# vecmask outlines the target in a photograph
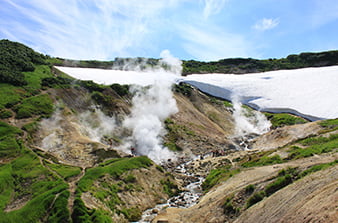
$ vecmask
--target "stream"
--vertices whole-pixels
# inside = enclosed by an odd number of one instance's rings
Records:
[[[169,198],[166,203],[156,205],[154,208],[151,208],[143,212],[141,220],[138,221],[138,223],[148,223],[152,221],[157,215],[160,211],[166,208],[172,207],[179,208],[189,208],[197,203],[202,193],[201,185],[205,177],[196,176],[188,171],[187,167],[193,160],[187,162],[179,165],[174,169],[175,174],[182,175],[188,182],[186,186],[185,185],[185,190],[180,193],[176,196]]]
[[[174,208],[188,208],[196,204],[199,200],[202,195],[202,188],[201,186],[205,178],[201,176],[194,174],[189,167],[191,163],[198,159],[202,159],[209,157],[213,157],[212,153],[204,154],[203,158],[199,157],[196,157],[175,167],[173,170],[178,178],[182,178],[185,182],[184,186],[184,190],[176,196],[169,198],[166,203],[160,204],[143,212],[141,220],[138,221],[138,223],[150,223],[158,214],[158,213],[167,208],[173,207]],[[237,150],[249,150],[252,140],[256,138],[259,134],[251,133],[233,138],[233,140],[237,146]]]

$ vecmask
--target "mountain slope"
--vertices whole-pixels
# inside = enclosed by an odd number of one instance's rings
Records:
[[[158,203],[165,203],[168,197],[177,195],[194,177],[184,176],[174,170],[178,163],[187,162],[187,170],[199,177],[206,177],[202,185],[204,193],[198,204],[187,209],[166,209],[160,212],[155,222],[161,219],[171,222],[232,222],[273,221],[275,216],[282,220],[291,219],[296,222],[322,220],[335,221],[336,193],[333,186],[337,181],[337,119],[297,125],[306,121],[289,115],[265,114],[273,123],[273,130],[251,141],[252,134],[245,143],[251,150],[240,150],[243,138],[234,138],[237,125],[234,115],[236,108],[228,102],[213,97],[183,83],[173,86],[174,98],[180,111],[161,122],[166,131],[162,143],[174,152],[178,159],[177,163],[170,161],[158,165],[145,156],[133,156],[130,146],[124,146],[133,133],[122,124],[133,108],[132,98],[135,94],[129,86],[114,84],[107,86],[88,81],[75,80],[52,66],[61,60],[37,54],[21,45],[4,42],[11,52],[21,51],[30,52],[40,60],[22,57],[23,62],[32,65],[31,70],[16,70],[23,78],[20,84],[10,82],[0,83],[0,222],[127,222],[140,220],[142,212]],[[253,116],[249,108],[244,108],[248,117]],[[13,65],[6,65],[7,72]],[[145,86],[141,91],[149,89]]]
[[[337,120],[318,123],[310,123],[317,126],[310,137],[305,135],[305,139],[301,140],[294,138],[280,146],[276,144],[275,148],[256,148],[256,150],[236,152],[220,158],[209,158],[195,162],[194,166],[199,168],[198,174],[203,174],[203,167],[208,167],[207,163],[214,163],[215,172],[211,171],[206,179],[218,180],[211,188],[204,184],[205,189],[205,194],[197,204],[187,209],[166,209],[152,222],[158,222],[168,220],[168,222],[289,222],[333,222],[337,221],[336,208],[337,194],[336,190],[337,178],[338,143],[337,138]],[[285,126],[285,130],[276,129],[272,135],[283,138],[290,127]],[[302,124],[295,126],[291,128],[301,130],[310,124]],[[258,137],[257,141],[268,136],[270,132]],[[222,161],[228,164],[216,165]],[[269,143],[274,142],[275,139],[271,139]]]

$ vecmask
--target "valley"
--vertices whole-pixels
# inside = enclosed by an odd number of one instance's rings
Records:
[[[338,118],[310,121],[294,114],[259,112],[236,101],[230,102],[184,82],[157,87],[147,86],[137,87],[120,83],[99,84],[89,80],[77,80],[53,65],[60,65],[60,61],[37,53],[22,45],[4,41],[1,49],[16,52],[27,52],[22,54],[9,53],[10,57],[1,59],[20,74],[16,76],[5,76],[0,84],[0,222],[151,222],[156,223],[195,222],[337,222],[338,142]],[[20,61],[24,64],[11,64],[7,61]]]

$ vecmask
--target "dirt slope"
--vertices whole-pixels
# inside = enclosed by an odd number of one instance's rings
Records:
[[[273,177],[277,175],[280,170],[290,167],[295,167],[306,168],[318,164],[331,162],[338,158],[338,154],[333,155],[327,155],[317,156],[276,165],[250,168],[234,176],[228,180],[211,189],[207,194],[202,197],[198,204],[188,209],[179,209],[171,208],[166,210],[154,219],[155,223],[161,220],[166,220],[170,223],[187,222],[196,223],[213,222],[217,223],[230,221],[224,214],[223,204],[225,203],[226,198],[245,189],[246,186],[252,184],[258,187],[262,187],[268,183]],[[324,185],[329,184],[333,185],[337,183],[338,176],[337,167],[330,169],[328,174],[320,172],[312,178],[312,175],[300,180],[289,191],[289,187],[280,190],[279,197],[270,196],[267,200],[272,200],[269,203],[256,209],[255,206],[244,211],[237,222],[276,222],[274,218],[266,221],[263,220],[269,217],[268,213],[272,210],[278,210],[283,207],[286,213],[291,210],[285,199],[292,199],[295,194],[299,193],[296,200],[299,200],[298,205],[305,204],[309,198],[317,193],[325,193],[328,197],[330,212],[334,206],[335,202],[331,202],[332,199],[338,199],[336,195],[330,194],[334,188],[332,187],[326,191],[326,189],[321,190]],[[305,194],[304,190],[314,187],[314,189]],[[299,185],[303,185],[304,189],[297,191]],[[309,202],[308,205],[308,211],[312,210]],[[260,214],[256,214],[260,208]],[[251,217],[255,213],[255,218]],[[271,218],[275,215],[272,213]],[[320,196],[315,199],[320,199]],[[282,201],[277,202],[278,199]]]
[[[190,96],[185,96],[178,93],[175,94],[175,98],[179,109],[179,112],[172,117],[176,125],[184,126],[193,133],[189,135],[181,134],[176,143],[187,151],[191,150],[193,154],[201,154],[209,152],[213,149],[228,149],[233,148],[232,146],[233,142],[228,138],[234,133],[234,122],[230,108],[225,107],[221,102],[207,96],[195,89],[193,89]]]
[[[338,222],[338,192],[337,188],[338,178],[338,167],[335,166],[326,170],[312,174],[277,192],[271,196],[255,205],[242,214],[234,223],[249,222],[286,222],[291,223],[314,222],[318,223],[319,222]]]

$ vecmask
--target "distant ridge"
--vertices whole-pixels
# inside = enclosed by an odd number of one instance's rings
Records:
[[[195,74],[214,73],[240,74],[249,73],[254,73],[279,70],[296,69],[310,67],[318,67],[338,65],[338,50],[331,50],[333,51],[315,52],[306,52],[298,54],[293,54],[289,55],[285,58],[277,59],[265,59],[241,58],[228,58],[215,61],[207,62],[191,60],[183,60],[183,75]],[[85,60],[78,60],[59,58],[54,58],[53,65],[70,67],[93,68],[107,69],[126,70],[135,70],[136,67],[139,70],[144,70],[158,65],[159,59],[138,57],[134,58],[121,58],[117,57],[111,61]],[[9,44],[14,42],[7,40],[0,40],[3,43]]]

